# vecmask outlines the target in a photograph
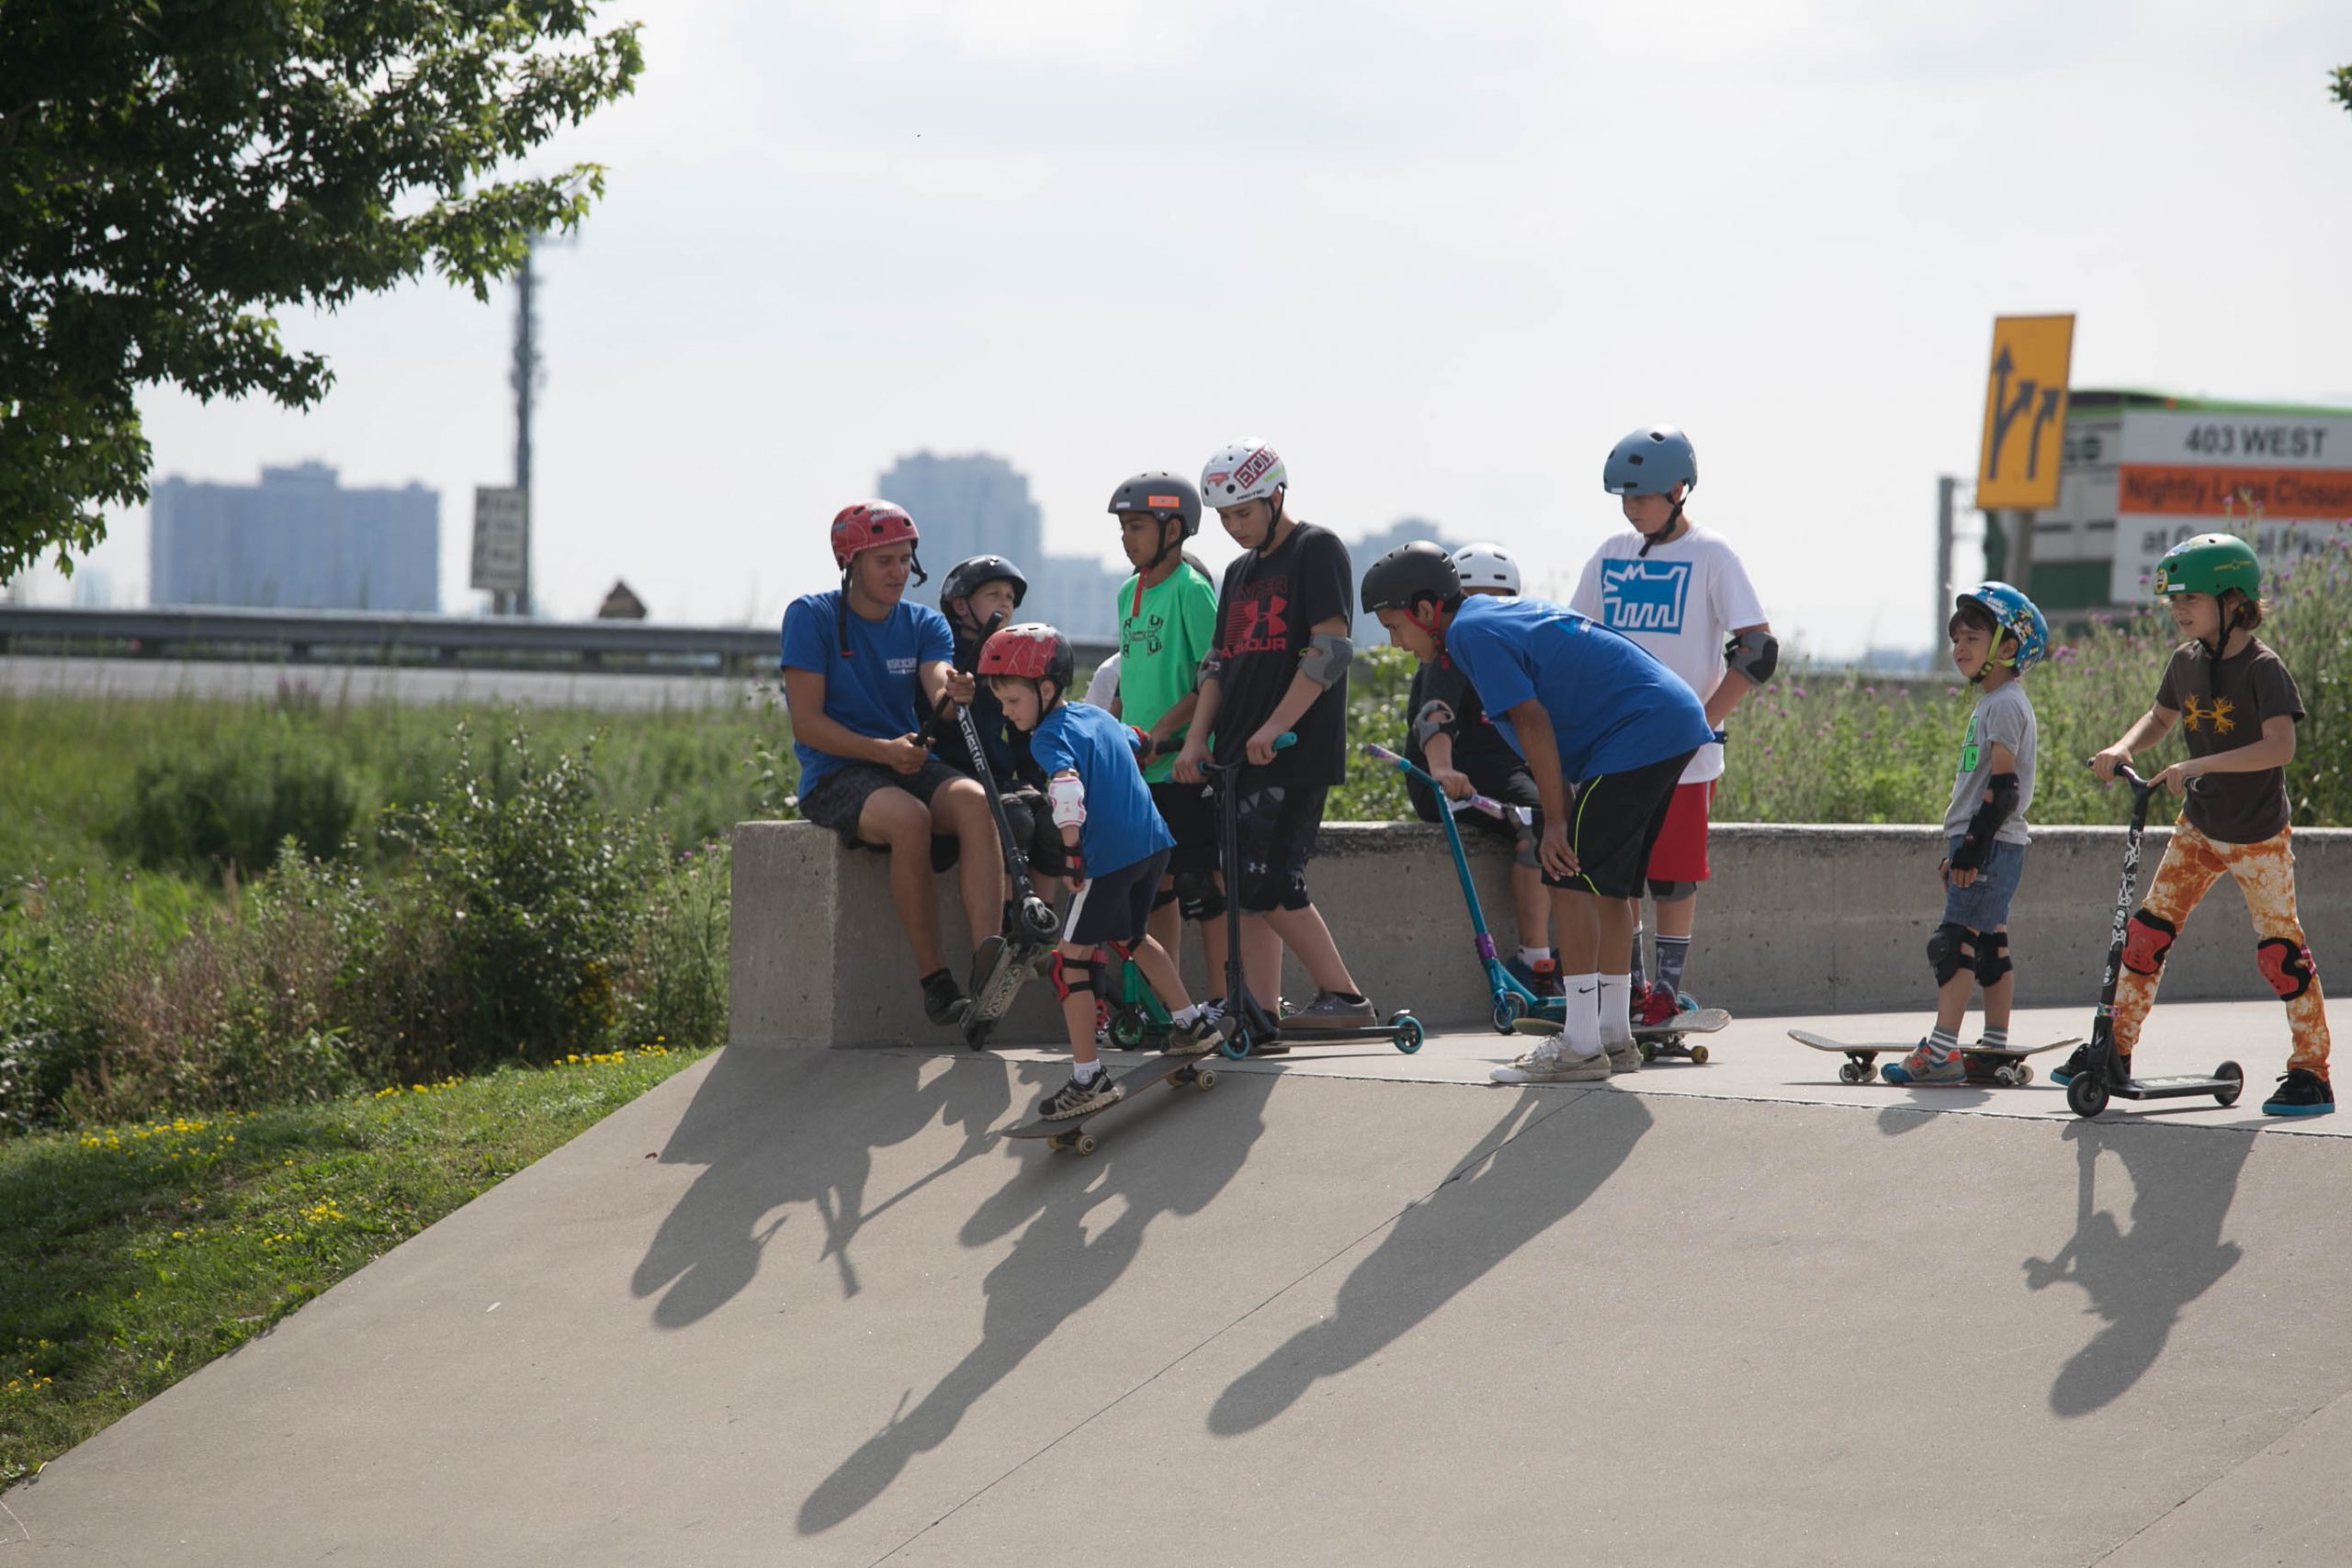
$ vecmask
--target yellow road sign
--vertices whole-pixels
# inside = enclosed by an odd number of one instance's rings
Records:
[[[2057,503],[2075,317],[2069,314],[1996,318],[1975,501],[1979,508],[2041,509]]]

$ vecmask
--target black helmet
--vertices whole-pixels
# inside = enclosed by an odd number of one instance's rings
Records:
[[[1442,606],[1452,607],[1463,597],[1459,571],[1450,553],[1440,545],[1427,541],[1413,541],[1389,551],[1363,573],[1361,589],[1362,605],[1366,614],[1391,607],[1412,613],[1417,603],[1424,598],[1436,600]]]
[[[1197,490],[1190,480],[1169,471],[1155,471],[1136,475],[1124,481],[1115,491],[1107,509],[1113,514],[1145,513],[1163,520],[1176,520],[1182,523],[1182,536],[1189,539],[1198,533],[1202,518],[1202,505]]]
[[[1025,578],[1006,558],[993,554],[974,557],[959,562],[948,571],[939,600],[941,611],[953,618],[952,601],[968,596],[990,581],[1004,581],[1012,583],[1016,608],[1024,597],[1027,586]]]

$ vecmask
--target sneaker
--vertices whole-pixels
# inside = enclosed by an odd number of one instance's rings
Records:
[[[2262,1105],[2263,1114],[2276,1116],[2313,1116],[2332,1113],[2335,1106],[2330,1081],[2307,1069],[2291,1068],[2280,1077],[2278,1089]]]
[[[1887,1064],[1881,1068],[1882,1077],[1889,1085],[1963,1084],[1967,1078],[1967,1065],[1958,1052],[1941,1053],[1924,1042],[1899,1063]]]
[[[1506,1084],[1590,1082],[1605,1080],[1611,1075],[1612,1064],[1607,1052],[1581,1055],[1555,1042],[1547,1042],[1508,1065],[1494,1068],[1490,1076],[1495,1082]]]
[[[1377,1014],[1369,999],[1360,996],[1351,999],[1328,991],[1318,991],[1315,999],[1305,1008],[1282,1019],[1283,1027],[1306,1032],[1321,1030],[1339,1031],[1370,1028],[1377,1025]]]
[[[1507,973],[1538,998],[1556,998],[1563,995],[1557,963],[1547,957],[1530,965],[1515,954],[1504,961],[1504,966]]]
[[[1639,998],[1634,998],[1630,1010],[1631,1021],[1635,1027],[1655,1027],[1670,1021],[1680,1010],[1676,992],[1661,985],[1652,982]]]
[[[933,1025],[944,1027],[957,1023],[969,1002],[958,989],[949,970],[942,969],[922,978],[925,1016]]]
[[[1170,1024],[1161,1047],[1163,1054],[1176,1055],[1196,1055],[1207,1054],[1216,1048],[1221,1039],[1221,1032],[1216,1020],[1211,1018],[1205,1009],[1188,1022]]]
[[[1097,1074],[1091,1082],[1081,1083],[1074,1077],[1064,1086],[1040,1101],[1035,1114],[1042,1120],[1062,1120],[1081,1116],[1124,1099],[1125,1091],[1105,1070]]]
[[[2051,1073],[2052,1082],[2061,1086],[2066,1085],[2078,1074],[2097,1070],[2098,1059],[2092,1045],[2086,1043],[2075,1048],[2062,1066]],[[2132,1077],[2131,1058],[2129,1055],[2119,1055],[2119,1065],[2122,1077],[2128,1081]]]
[[[1639,1043],[1630,1040],[1623,1043],[1604,1043],[1603,1054],[1607,1056],[1612,1074],[1637,1072],[1644,1064]]]

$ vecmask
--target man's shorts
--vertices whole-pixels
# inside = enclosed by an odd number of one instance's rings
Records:
[[[932,756],[915,774],[903,774],[883,765],[867,762],[849,762],[824,775],[814,788],[800,795],[797,807],[804,818],[836,832],[846,848],[886,848],[860,839],[856,828],[865,805],[873,795],[888,787],[905,791],[928,807],[939,787],[967,776]]]
[[[1715,781],[1677,784],[1665,823],[1648,859],[1646,876],[1652,883],[1698,883],[1709,880],[1708,839],[1711,803]]]
[[[1143,860],[1091,878],[1086,886],[1073,894],[1066,914],[1061,941],[1095,947],[1109,942],[1131,943],[1143,938],[1159,884],[1167,871],[1171,852],[1164,848]]]
[[[1181,784],[1171,780],[1148,784],[1151,798],[1176,842],[1168,865],[1170,873],[1209,874],[1220,871],[1220,829],[1213,793],[1204,785]]]
[[[1241,871],[1239,890],[1227,889],[1244,913],[1262,914],[1277,909],[1296,910],[1310,905],[1303,874],[1314,850],[1329,787],[1270,784],[1255,782],[1263,774],[1246,767],[1236,777],[1238,813],[1238,843]]]
[[[1473,790],[1512,807],[1524,807],[1532,814],[1531,831],[1540,836],[1542,824],[1541,795],[1530,770],[1514,757],[1507,759],[1485,755],[1472,757],[1460,770],[1470,780]],[[1480,828],[1516,848],[1523,830],[1516,822],[1498,819],[1480,810],[1465,809],[1455,814],[1457,826]],[[1435,823],[1439,820],[1438,792],[1408,774],[1406,783],[1408,797],[1421,821]]]
[[[1964,888],[1947,881],[1943,919],[1981,932],[2005,926],[2015,893],[2021,881],[2027,846],[1996,840],[1970,886]],[[1956,853],[1963,840],[1959,835],[1948,840],[1948,853]]]
[[[1568,840],[1580,866],[1577,874],[1561,879],[1545,871],[1543,879],[1547,886],[1572,888],[1607,897],[1633,898],[1641,895],[1651,853],[1665,826],[1680,774],[1695,750],[1687,750],[1673,757],[1632,769],[1579,781],[1569,814]]]

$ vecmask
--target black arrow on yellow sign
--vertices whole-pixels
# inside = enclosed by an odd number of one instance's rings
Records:
[[[1997,479],[2006,435],[2013,423],[2031,406],[2038,383],[2034,378],[2019,379],[2014,400],[2008,395],[2007,383],[2016,365],[2006,343],[1994,367],[1996,380],[1994,422],[1990,454],[1985,466],[1985,477]],[[2043,419],[2054,412],[2057,391],[2053,389],[2043,396]],[[2037,456],[2030,451],[2029,476],[2033,473]],[[2037,418],[2033,431],[2037,438],[2041,418]]]

